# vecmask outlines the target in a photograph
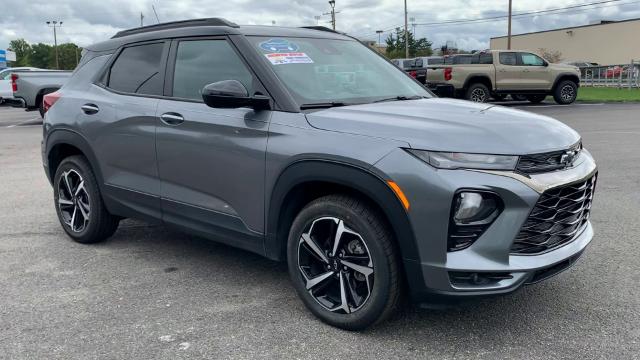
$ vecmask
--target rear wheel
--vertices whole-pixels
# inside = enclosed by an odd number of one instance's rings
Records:
[[[96,180],[92,170],[85,157],[77,154],[64,159],[57,168],[53,183],[54,187],[54,203],[59,220],[66,233],[75,241],[81,243],[95,243],[104,240],[112,235],[118,227],[119,218],[111,215],[104,206]]]
[[[564,105],[573,103],[577,97],[577,91],[578,87],[576,83],[570,80],[564,80],[559,83],[554,90],[554,99],[556,103]]]
[[[321,320],[331,325],[348,330],[360,330],[385,319],[396,309],[400,298],[400,275],[398,267],[397,256],[392,240],[392,236],[384,219],[367,203],[352,197],[343,195],[330,195],[313,201],[300,212],[293,223],[289,235],[287,253],[290,275],[295,289],[308,309]]]
[[[526,96],[526,98],[528,101],[535,104],[540,103],[546,98],[546,95],[530,95]]]
[[[481,83],[471,84],[466,93],[465,98],[470,101],[483,103],[488,101],[491,95],[489,90],[486,85]]]

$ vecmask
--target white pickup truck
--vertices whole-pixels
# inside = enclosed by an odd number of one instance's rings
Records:
[[[72,75],[72,71],[47,70],[41,71],[17,72],[12,72],[10,76],[13,93],[13,103],[28,110],[39,110],[42,116],[44,112],[42,101],[45,94],[54,92],[62,87]]]
[[[13,99],[12,83],[11,82],[10,76],[12,72],[19,72],[36,71],[43,70],[38,68],[30,67],[15,67],[13,68],[7,68],[0,71],[0,103],[7,102]]]

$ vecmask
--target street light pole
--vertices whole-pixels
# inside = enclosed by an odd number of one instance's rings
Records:
[[[407,0],[404,0],[404,26],[405,34],[404,32],[405,38],[405,58],[409,58],[409,53],[408,34],[408,20],[407,15],[408,17],[407,6]]]
[[[508,17],[508,33],[507,46],[507,50],[510,50],[511,48],[512,25],[512,0],[509,0]]]
[[[327,2],[330,4],[331,8],[331,19],[332,29],[334,30],[336,29],[335,14],[335,0],[331,0]]]
[[[58,22],[59,21],[47,21],[46,23],[48,26],[53,28],[54,38],[54,47],[55,53],[56,67],[59,71],[59,61],[57,43],[57,34],[56,29],[57,27],[61,27],[63,23],[62,21]]]
[[[383,30],[377,30],[376,33],[377,33],[379,38],[378,45],[381,46],[381,35],[383,32]]]

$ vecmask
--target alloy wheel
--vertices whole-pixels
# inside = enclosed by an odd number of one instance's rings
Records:
[[[374,265],[368,248],[362,236],[348,227],[343,220],[335,217],[323,217],[315,220],[307,226],[298,243],[298,268],[304,280],[306,289],[316,302],[329,311],[346,314],[352,313],[363,307],[371,295],[374,279]]]
[[[575,96],[575,90],[573,86],[569,85],[566,85],[562,87],[561,92],[561,97],[565,102],[569,102],[573,100]]]
[[[484,90],[480,88],[475,88],[471,93],[470,100],[476,102],[485,102],[487,98],[487,94]]]
[[[75,170],[71,169],[62,173],[57,186],[58,194],[57,204],[63,221],[66,225],[70,227],[71,231],[78,233],[84,231],[89,221],[91,212],[88,192],[85,187],[85,183],[83,177]]]

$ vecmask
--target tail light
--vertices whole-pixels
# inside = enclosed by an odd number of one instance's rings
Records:
[[[43,100],[43,109],[45,113],[59,100],[61,96],[60,92],[57,91],[55,92],[44,95]]]
[[[444,78],[447,82],[448,81],[452,79],[452,70],[454,70],[450,67],[448,67],[444,69]]]
[[[11,75],[11,82],[12,90],[13,92],[17,92],[17,80],[19,77],[17,74],[13,73]]]
[[[416,78],[417,76],[417,71],[410,71],[409,74],[412,78]]]

